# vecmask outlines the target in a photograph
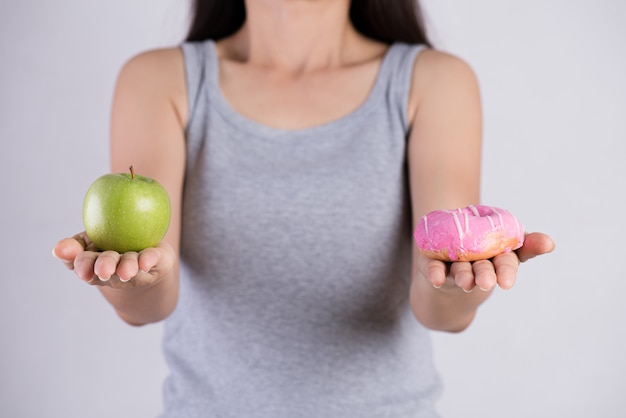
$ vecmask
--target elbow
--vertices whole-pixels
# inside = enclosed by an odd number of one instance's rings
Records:
[[[462,322],[455,324],[450,324],[450,325],[439,330],[440,331],[451,333],[460,333],[466,330],[470,325],[472,321],[471,319],[470,321]]]
[[[148,322],[146,321],[140,321],[127,315],[124,313],[116,309],[116,313],[121,320],[128,325],[134,327],[141,327],[148,324]]]
[[[462,317],[457,316],[453,317],[447,317],[443,315],[425,315],[418,312],[414,312],[417,320],[426,328],[430,330],[451,333],[460,333],[466,330],[471,324],[475,316],[476,312],[472,312],[472,313]]]
[[[138,328],[147,325],[160,322],[170,315],[165,315],[157,317],[143,318],[139,318],[128,315],[123,312],[116,310],[117,315],[123,322],[132,327]]]

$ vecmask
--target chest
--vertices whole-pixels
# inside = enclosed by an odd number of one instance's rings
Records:
[[[220,62],[219,80],[220,88],[225,99],[237,112],[254,121],[270,127],[282,129],[302,129],[331,122],[349,114],[361,106],[367,99],[375,83],[381,61],[374,61],[353,66],[299,74],[289,74],[227,61]]]
[[[223,121],[218,115],[210,120],[208,132],[199,153],[190,159],[184,199],[182,255],[186,264],[205,273],[210,280],[203,282],[215,294],[220,289],[239,298],[250,289],[242,305],[256,307],[250,312],[263,312],[265,305],[275,307],[280,318],[293,318],[301,316],[303,303],[315,307],[318,322],[327,323],[340,317],[369,316],[371,311],[386,312],[389,305],[395,306],[406,293],[401,277],[406,277],[410,250],[410,212],[405,171],[403,134],[383,118],[368,113],[351,129],[315,130],[321,134],[309,137],[269,138],[234,129],[230,121]],[[301,321],[311,321],[305,314]]]

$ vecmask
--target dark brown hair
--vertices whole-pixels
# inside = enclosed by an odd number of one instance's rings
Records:
[[[371,38],[385,43],[402,42],[432,46],[426,33],[423,13],[417,0],[352,0],[350,8],[350,18],[356,29],[364,35]],[[236,32],[243,24],[246,18],[244,0],[193,0],[191,11],[191,24],[186,41],[199,41],[209,39],[219,40]]]

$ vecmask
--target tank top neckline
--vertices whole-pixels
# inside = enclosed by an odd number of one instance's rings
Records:
[[[277,128],[254,120],[242,114],[233,107],[223,94],[219,80],[220,71],[218,55],[215,42],[209,41],[208,77],[209,95],[213,102],[214,107],[235,129],[242,130],[251,136],[276,140],[283,139],[291,139],[295,137],[311,137],[320,140],[325,133],[347,126],[353,126],[360,119],[364,118],[381,103],[377,100],[384,94],[385,84],[385,75],[388,71],[391,52],[395,44],[390,45],[385,52],[378,69],[375,79],[365,100],[347,113],[337,118],[314,126],[292,129]]]

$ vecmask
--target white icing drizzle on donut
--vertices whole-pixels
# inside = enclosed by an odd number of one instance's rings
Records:
[[[490,224],[492,231],[496,230],[495,229],[495,225],[493,220],[490,215],[487,215],[486,217],[488,220]]]
[[[494,209],[493,208],[493,212],[496,213],[499,219],[500,223],[500,225],[504,227],[504,224],[502,215],[498,210]]]
[[[428,216],[424,214],[423,219],[425,231],[425,235],[427,236],[429,235],[428,222]]]
[[[460,241],[461,240],[463,239],[463,230],[457,214],[456,212],[452,212],[454,222],[456,226]]]
[[[467,213],[464,213],[465,229],[465,233],[468,234],[469,234],[469,217]]]
[[[469,208],[473,215],[477,217],[480,217],[480,215],[477,209],[474,205],[469,205]]]

